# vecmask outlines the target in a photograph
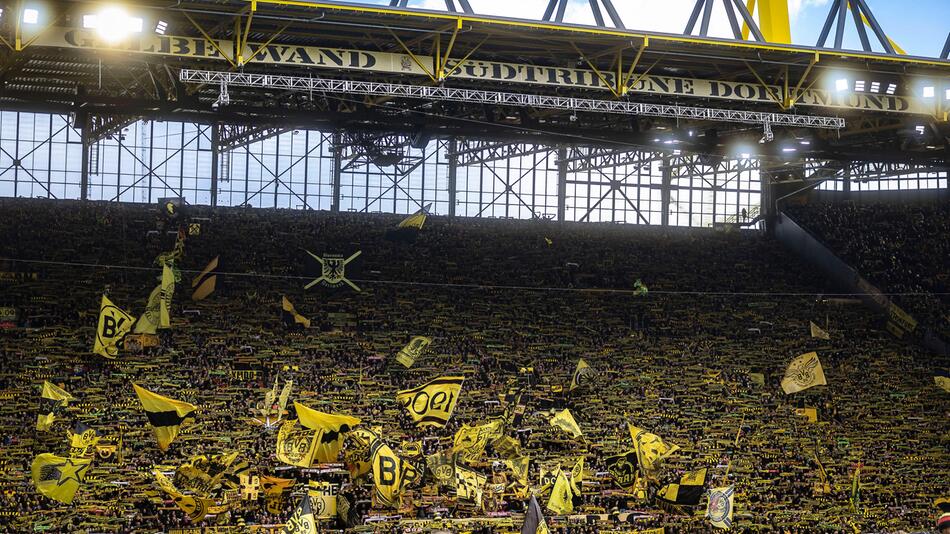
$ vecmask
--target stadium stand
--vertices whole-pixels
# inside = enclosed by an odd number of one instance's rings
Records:
[[[17,319],[0,333],[3,464],[0,527],[2,532],[186,532],[203,524],[228,532],[277,529],[295,512],[297,497],[263,488],[267,476],[294,480],[293,495],[304,493],[310,480],[332,482],[350,505],[350,513],[320,521],[323,531],[347,528],[399,532],[430,531],[521,532],[528,495],[535,492],[551,531],[571,533],[662,531],[671,534],[713,531],[698,507],[662,505],[656,490],[695,469],[708,468],[706,488],[735,486],[734,528],[741,532],[821,533],[922,531],[934,525],[936,499],[948,496],[947,393],[933,384],[938,361],[882,332],[880,320],[852,299],[825,298],[825,280],[761,233],[430,217],[413,242],[390,238],[399,216],[189,207],[179,220],[169,220],[151,206],[0,198],[1,306],[17,309]],[[417,483],[407,483],[396,505],[386,507],[374,493],[374,473],[351,479],[350,471],[361,447],[348,437],[339,462],[294,468],[275,457],[278,424],[261,424],[259,411],[275,380],[294,381],[290,399],[321,411],[357,416],[402,458],[417,460],[452,449],[457,431],[505,415],[523,396],[524,418],[511,420],[504,430],[531,462],[526,485],[517,480],[497,439],[465,467],[485,477],[476,499],[458,498],[458,490],[435,482],[428,471]],[[139,317],[162,271],[155,257],[173,248],[180,224],[185,235],[169,329],[159,330],[159,347],[122,348],[114,361],[92,353],[100,297],[104,292],[119,308]],[[210,495],[219,511],[195,523],[156,483],[153,468],[170,476],[193,456],[236,452],[247,477]],[[101,442],[71,505],[48,499],[32,486],[30,464],[38,453],[67,454],[64,437],[79,422],[97,430]],[[642,496],[620,488],[607,468],[607,458],[635,449],[628,424],[647,430],[680,448],[667,457]],[[417,429],[395,394],[445,374],[466,377],[453,414],[445,426]],[[131,383],[198,406],[197,413],[166,452],[160,450]],[[792,358],[817,351],[828,385],[786,396],[778,384]],[[346,277],[361,287],[304,287],[313,277],[307,253],[348,255],[363,253],[346,267]],[[75,396],[46,432],[33,427],[44,379]],[[585,464],[571,475],[580,490],[569,513],[555,513],[547,506],[556,465],[569,472],[582,457]],[[908,260],[922,279],[940,273],[947,256],[945,231],[939,248],[922,243]],[[191,301],[191,280],[217,255],[220,259],[216,291],[200,302]],[[844,216],[822,208],[806,217],[831,244]],[[409,369],[394,356],[414,336],[430,336],[433,344]],[[583,433],[576,438],[548,420],[566,407]],[[282,295],[311,323],[309,328],[280,320]],[[866,271],[893,285],[898,259]],[[580,358],[595,374],[579,388],[569,388]],[[810,321],[828,332],[829,340],[809,335]],[[939,287],[919,281],[914,286],[941,293]],[[906,239],[937,234],[932,226]],[[299,417],[291,401],[283,419]],[[883,230],[900,232],[897,219]]]

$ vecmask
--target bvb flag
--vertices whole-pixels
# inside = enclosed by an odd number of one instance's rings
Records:
[[[57,411],[67,405],[69,401],[75,399],[69,393],[48,381],[44,381],[41,394],[41,410],[48,413],[41,413],[37,415],[36,429],[39,431],[48,431],[54,421]]]
[[[583,359],[580,359],[573,375],[569,391],[572,391],[577,388],[585,385],[589,382],[593,375],[593,371]]]
[[[305,328],[310,328],[311,320],[299,314],[295,309],[292,303],[284,295],[282,298],[282,318],[285,324],[289,325],[298,324],[302,325]]]
[[[216,281],[219,258],[217,255],[201,272],[198,276],[193,279],[192,283],[193,293],[191,297],[193,301],[199,301],[206,298],[216,290]]]
[[[559,428],[571,434],[575,438],[582,436],[582,432],[577,423],[568,409],[565,409],[560,412],[556,413],[549,421],[550,424]]]
[[[135,321],[134,317],[115,306],[104,294],[101,299],[100,310],[93,352],[113,360],[118,354],[118,345],[130,330]]]
[[[572,513],[574,509],[573,504],[574,493],[570,483],[562,470],[558,475],[547,504],[547,508],[556,514],[561,515],[566,515]]]
[[[375,485],[377,501],[383,506],[399,508],[399,496],[402,486],[405,469],[403,462],[383,440],[374,434],[370,448],[373,480]]]
[[[431,338],[424,336],[416,336],[411,339],[409,343],[397,353],[396,360],[406,368],[410,368],[432,342]]]
[[[781,383],[783,391],[787,394],[799,392],[817,385],[827,385],[824,373],[816,352],[809,352],[794,359],[789,366]]]
[[[857,513],[860,509],[860,494],[861,490],[860,473],[863,466],[858,465],[854,472],[852,480],[852,485],[850,501],[851,502],[852,510]]]
[[[544,519],[542,511],[535,495],[533,493],[528,504],[522,529],[520,534],[549,534],[549,529]]]
[[[695,471],[689,472],[682,476],[679,483],[668,484],[662,487],[657,493],[657,499],[671,504],[695,506],[699,504],[704,491],[704,486],[707,472],[707,468],[702,468]]]
[[[612,477],[615,483],[624,490],[631,491],[635,486],[638,470],[637,471],[638,461],[636,451],[630,451],[623,454],[606,458],[604,464],[607,471]]]
[[[311,500],[309,494],[305,494],[301,496],[299,505],[288,519],[281,533],[284,534],[313,534],[317,532],[317,527],[311,505]]]
[[[810,333],[812,338],[816,338],[824,340],[830,340],[830,334],[826,331],[821,328],[814,322],[810,321]]]
[[[146,413],[148,419],[153,428],[160,449],[165,451],[176,438],[182,425],[185,420],[191,418],[197,408],[192,404],[162,396],[147,390],[133,383],[134,389]]]
[[[32,462],[31,471],[33,481],[39,492],[52,499],[70,505],[76,492],[85,479],[86,474],[92,459],[74,458],[65,458],[48,453],[44,453],[37,456]]]
[[[441,427],[445,425],[451,416],[457,402],[465,376],[443,376],[416,388],[399,391],[395,398],[397,403],[405,407],[418,427],[431,426]]]
[[[344,440],[344,435],[361,423],[360,419],[349,416],[325,413],[310,408],[295,401],[295,409],[301,425],[316,431],[314,439],[315,443],[312,460],[316,463],[325,463],[336,462]]]
[[[175,276],[168,262],[163,264],[163,269],[161,285],[159,323],[159,328],[170,328],[170,309],[175,287]]]
[[[279,429],[277,436],[276,455],[279,460],[290,465],[307,468],[318,462],[314,462],[317,446],[317,435],[319,431],[297,427],[297,420],[293,419],[284,422]]]
[[[331,519],[338,515],[337,507],[338,503],[338,499],[335,487],[332,483],[325,481],[317,481],[311,480],[309,483],[308,494],[310,497],[316,519]]]
[[[629,430],[633,441],[636,447],[638,463],[641,469],[646,473],[653,471],[658,467],[660,462],[679,449],[678,445],[668,445],[658,436],[632,425],[628,423]]]
[[[728,529],[732,526],[734,496],[734,486],[722,488],[710,489],[706,517],[715,528]]]
[[[483,488],[487,480],[487,476],[481,474],[461,467],[456,467],[455,474],[455,485],[457,498],[461,500],[473,501],[480,508],[482,508]]]

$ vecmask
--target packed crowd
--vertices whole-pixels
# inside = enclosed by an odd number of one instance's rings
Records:
[[[668,534],[714,531],[703,518],[704,505],[678,512],[658,505],[653,493],[641,500],[614,485],[603,460],[633,449],[628,422],[680,447],[663,464],[660,483],[676,482],[685,471],[708,467],[707,487],[736,486],[734,528],[740,532],[825,533],[929,531],[936,515],[935,499],[950,495],[947,393],[933,386],[934,368],[947,365],[889,337],[866,309],[847,300],[823,300],[824,280],[759,234],[518,221],[429,218],[413,243],[388,237],[399,216],[192,207],[171,221],[152,206],[0,199],[0,272],[0,305],[18,309],[16,327],[0,330],[0,467],[0,531],[163,532],[193,526],[178,507],[158,491],[151,470],[171,471],[194,455],[237,451],[256,475],[296,479],[295,494],[306,490],[306,479],[339,482],[360,528],[397,532],[434,530],[425,520],[469,520],[446,530],[518,532],[531,491],[543,507],[551,488],[540,483],[541,472],[586,459],[581,495],[571,515],[543,512],[554,533],[632,532],[663,527]],[[327,412],[358,416],[400,455],[446,451],[462,424],[480,424],[502,414],[515,386],[531,384],[524,420],[506,430],[530,460],[529,484],[522,488],[492,446],[469,468],[488,477],[481,509],[425,477],[422,485],[404,491],[399,508],[385,508],[373,499],[371,478],[352,480],[343,462],[305,469],[284,465],[275,458],[276,429],[252,421],[275,379],[294,381],[291,400]],[[122,353],[113,362],[91,353],[100,294],[134,315],[140,314],[160,272],[153,260],[174,245],[178,227],[198,224],[187,237],[169,330],[161,332],[161,346]],[[40,496],[30,480],[30,463],[37,454],[67,450],[66,431],[80,421],[119,447],[116,454],[95,459],[71,506]],[[396,392],[451,373],[466,376],[455,412],[446,427],[418,429],[394,399]],[[130,383],[200,406],[198,415],[166,452],[160,451]],[[280,514],[268,513],[260,495],[250,496],[201,525],[229,525],[235,532],[284,522],[297,501],[290,498]],[[786,396],[778,384],[790,359],[808,351],[818,352],[829,385]],[[348,255],[363,253],[346,267],[346,277],[359,286],[302,288],[312,279],[307,253]],[[77,398],[47,433],[33,428],[43,380],[59,384]],[[191,278],[216,256],[221,256],[217,290],[204,301],[191,302]],[[393,356],[417,334],[433,338],[429,351],[407,370]],[[548,423],[551,413],[569,408],[584,435],[577,438]],[[309,330],[281,322],[281,296],[312,321]],[[596,371],[591,384],[569,391],[572,373],[581,357]],[[860,464],[860,504],[851,506],[852,479]],[[829,341],[808,336],[811,320],[830,333]],[[816,408],[817,423],[795,412],[804,407]],[[823,489],[816,457],[824,465],[830,485]],[[342,529],[341,520],[326,520],[322,529]]]
[[[789,208],[789,215],[822,240],[835,252],[871,282],[886,292],[895,294],[894,300],[924,325],[932,328],[945,340],[950,339],[950,272],[947,268],[947,260],[950,256],[950,203],[941,202],[909,205],[882,203],[863,204],[845,203],[819,203]]]

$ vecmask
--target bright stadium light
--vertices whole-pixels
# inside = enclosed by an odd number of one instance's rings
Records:
[[[934,98],[936,93],[935,87],[933,85],[929,85],[922,88],[922,96],[925,98]]]
[[[36,9],[28,8],[23,10],[23,24],[37,24],[39,21],[39,11]]]
[[[156,25],[155,32],[156,33],[160,35],[164,35],[166,31],[167,27],[167,22],[160,20],[159,20]]]
[[[946,100],[950,100],[950,88],[949,88],[945,90],[945,98]]]
[[[83,27],[87,29],[95,29],[100,36],[107,42],[118,42],[133,33],[141,33],[143,28],[143,20],[138,17],[129,16],[125,10],[117,6],[110,6],[104,8],[96,14],[83,15]]]
[[[886,92],[888,95],[894,95],[896,92],[896,88],[897,88],[896,84],[892,83],[889,83],[887,87]]]
[[[835,87],[836,91],[840,92],[847,91],[850,86],[848,79],[844,78],[835,80]]]
[[[866,84],[864,80],[857,80],[855,83],[855,91],[860,92],[864,92]]]

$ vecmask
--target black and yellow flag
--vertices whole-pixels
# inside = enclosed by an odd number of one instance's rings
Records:
[[[453,451],[458,454],[457,459],[467,462],[474,462],[478,460],[484,451],[489,442],[501,436],[503,431],[503,425],[502,421],[497,419],[487,423],[473,427],[465,424],[456,432],[453,442]]]
[[[811,320],[809,324],[810,328],[810,334],[812,338],[816,338],[824,340],[829,340],[830,336],[828,332],[824,330]]]
[[[394,399],[406,409],[418,427],[429,426],[441,427],[445,425],[451,416],[457,402],[465,376],[443,376],[416,388],[399,391]]]
[[[161,282],[150,294],[145,311],[135,324],[134,332],[138,334],[156,334],[158,329],[170,328],[170,309],[175,287],[175,280],[174,273],[168,263],[164,263]]]
[[[374,435],[370,445],[370,452],[372,464],[372,474],[376,492],[377,501],[380,505],[388,507],[398,507],[405,471],[405,464],[382,439]]]
[[[115,358],[118,354],[118,346],[131,329],[135,320],[133,316],[115,306],[104,294],[101,299],[100,310],[93,352],[110,359]]]
[[[427,465],[428,470],[439,484],[445,486],[453,486],[455,483],[455,455],[449,450],[445,451],[441,451],[426,457]]]
[[[473,501],[479,508],[482,508],[483,488],[487,480],[487,476],[481,474],[461,467],[457,467],[455,473],[456,481],[455,485],[457,498],[461,500]]]
[[[276,515],[283,514],[289,492],[295,483],[295,479],[286,479],[277,477],[265,476],[261,476],[259,486],[265,497],[265,507],[268,513]]]
[[[397,226],[397,228],[411,228],[421,230],[426,220],[428,210],[430,209],[431,203],[427,203],[424,207],[402,220]]]
[[[302,325],[305,328],[310,328],[311,320],[299,314],[295,309],[292,303],[284,295],[282,298],[282,319],[285,324],[289,326],[296,324]]]
[[[574,492],[571,484],[562,470],[558,475],[553,487],[547,504],[547,508],[557,515],[566,515],[572,513],[574,509],[573,502]]]
[[[315,463],[325,463],[336,462],[340,451],[342,447],[345,434],[361,423],[360,419],[352,416],[324,413],[295,402],[294,406],[301,425],[317,431],[314,438],[315,444],[312,458]]]
[[[862,466],[858,464],[853,474],[850,501],[853,512],[860,512],[860,498],[861,488],[860,475]]]
[[[317,447],[317,436],[321,431],[298,427],[298,420],[286,420],[281,426],[277,435],[276,455],[279,461],[299,467],[308,468],[315,464],[314,458]]]
[[[189,495],[184,495],[159,469],[154,469],[152,472],[159,487],[171,497],[175,503],[189,518],[193,522],[197,522],[203,520],[215,503],[214,500],[204,497]]]
[[[532,493],[527,509],[523,525],[521,530],[521,534],[549,534],[549,529],[543,516],[542,511],[535,495]]]
[[[153,428],[160,449],[165,451],[176,438],[183,422],[191,417],[196,410],[195,406],[189,403],[172,399],[149,391],[133,383],[134,389],[146,413],[148,419]]]
[[[193,301],[199,301],[204,299],[216,290],[216,282],[219,257],[216,256],[192,281],[193,292],[191,297]]]
[[[95,453],[95,448],[100,439],[95,430],[81,422],[78,422],[69,434],[70,446],[70,458],[81,458],[88,457]]]
[[[517,480],[524,485],[528,485],[530,457],[526,456],[521,456],[505,460],[505,464],[509,467]]]
[[[809,352],[798,357],[792,361],[787,369],[784,377],[781,382],[781,387],[786,394],[796,393],[815,386],[827,384],[817,353],[813,352]]]
[[[568,409],[564,409],[553,416],[549,421],[552,426],[555,426],[571,434],[575,438],[582,436],[583,434],[579,426]]]
[[[38,491],[47,497],[66,504],[71,504],[76,492],[85,479],[86,473],[91,463],[91,459],[83,458],[65,458],[48,453],[44,453],[37,456],[33,461],[31,467],[32,479]]]
[[[431,338],[424,336],[416,336],[411,339],[409,343],[398,352],[395,359],[406,368],[410,368],[422,355],[427,348],[432,342]]]
[[[618,486],[627,491],[632,491],[635,485],[638,472],[638,461],[636,451],[630,451],[623,454],[609,457],[604,460],[604,464],[607,471],[612,477],[614,481]]]
[[[67,405],[69,401],[74,399],[69,393],[48,381],[44,381],[41,393],[41,411],[44,412],[37,415],[36,428],[39,431],[48,431],[55,419],[56,413]]]
[[[317,529],[316,521],[312,510],[310,497],[307,493],[301,496],[299,504],[293,513],[287,520],[284,527],[281,531],[282,534],[312,534],[316,533]]]
[[[203,497],[207,496],[221,485],[221,480],[239,454],[237,451],[228,453],[194,456],[176,469],[175,482],[177,486]]]
[[[689,472],[682,476],[679,483],[668,484],[664,486],[658,491],[656,496],[658,500],[677,505],[683,505],[694,506],[699,504],[704,493],[704,488],[707,472],[707,468],[702,468],[697,470]]]
[[[646,473],[650,473],[656,469],[662,461],[680,448],[676,445],[666,444],[660,437],[656,435],[634,426],[628,423],[629,430],[634,444],[637,455],[639,467]]]
[[[584,359],[580,359],[573,375],[569,391],[572,391],[587,384],[593,376],[593,371],[585,361]]]
[[[582,491],[582,485],[584,478],[584,457],[580,456],[571,471],[571,476],[570,480],[574,494],[577,495],[581,495]]]
[[[337,486],[328,481],[318,481],[310,480],[308,487],[308,494],[313,505],[314,515],[317,519],[330,519],[336,517],[338,513],[337,508]]]

